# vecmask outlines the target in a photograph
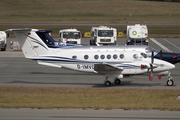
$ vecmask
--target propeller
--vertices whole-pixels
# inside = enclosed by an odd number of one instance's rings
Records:
[[[148,71],[149,73],[149,69],[152,71],[150,71],[149,80],[152,81],[153,79],[153,69],[154,57],[154,52],[152,51],[151,59],[150,68],[149,67]]]
[[[141,64],[143,65],[139,66],[143,69],[144,69],[148,68],[147,72],[149,73],[150,72],[149,76],[149,80],[152,81],[153,79],[153,69],[158,67],[160,65],[153,64],[154,62],[154,52],[152,51],[151,59],[151,63],[149,63],[149,66]],[[160,75],[159,78],[161,78]],[[162,52],[161,51],[161,53],[162,53]]]
[[[152,50],[151,61],[152,65],[154,61],[154,52]]]

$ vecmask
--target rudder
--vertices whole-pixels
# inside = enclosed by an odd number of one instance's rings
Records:
[[[36,33],[38,30],[36,29],[10,29],[7,31],[13,31],[19,43],[24,54],[26,58],[29,58],[39,56],[48,55],[50,52],[48,47],[41,39]]]

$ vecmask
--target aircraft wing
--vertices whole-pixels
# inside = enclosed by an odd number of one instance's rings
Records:
[[[98,72],[101,72],[105,71],[103,72],[114,71],[122,71],[123,69],[124,68],[117,67],[113,65],[107,64],[95,64],[94,66],[94,70]]]

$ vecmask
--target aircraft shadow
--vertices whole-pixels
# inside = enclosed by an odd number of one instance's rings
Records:
[[[11,81],[13,82],[8,82],[6,83],[17,84],[26,84],[30,85],[28,84],[35,85],[33,84],[43,85],[47,86],[56,85],[56,87],[63,87],[59,85],[64,85],[64,87],[76,87],[78,84],[78,88],[79,86],[81,87],[82,85],[82,88],[85,88],[89,86],[91,87],[92,85],[92,88],[114,88],[114,87],[118,88],[116,87],[121,88],[139,88],[148,87],[163,86],[162,84],[158,83],[132,83],[132,81],[121,81],[123,82],[119,85],[115,85],[113,82],[110,87],[103,86],[105,85],[102,83],[96,84],[98,83],[93,84],[95,83],[62,83],[46,82],[37,82],[21,81]]]
[[[78,72],[80,73],[76,72],[78,73],[66,73],[68,72],[62,73],[63,72],[59,73],[53,73],[39,72],[33,72],[29,73],[32,74],[39,75],[37,74],[42,75],[40,74],[44,75],[48,74],[47,75],[49,74],[52,75],[50,74],[55,75],[96,75],[98,74],[90,73],[85,73],[87,72],[82,73]]]
[[[151,87],[160,86],[164,86],[162,84],[158,83],[131,83],[134,81],[122,81],[120,85],[117,85],[113,83],[111,84],[110,88],[116,87],[120,87],[124,88],[131,87],[135,88],[138,87],[136,88],[147,87]],[[96,88],[100,87],[98,88],[102,87],[105,87],[104,84],[97,84],[92,86],[95,88],[98,87]]]

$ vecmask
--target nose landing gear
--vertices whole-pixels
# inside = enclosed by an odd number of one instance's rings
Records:
[[[173,86],[174,85],[174,81],[172,79],[171,72],[169,72],[167,78],[168,76],[167,85],[168,86]]]

